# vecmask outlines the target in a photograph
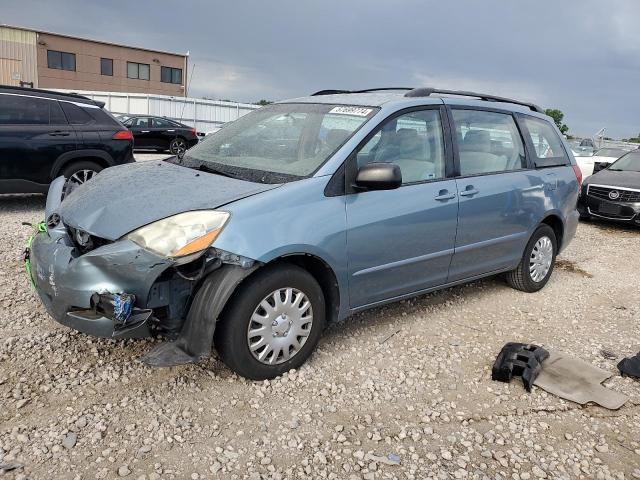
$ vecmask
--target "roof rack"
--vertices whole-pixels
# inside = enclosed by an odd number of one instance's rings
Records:
[[[100,101],[94,100],[88,97],[81,95],[77,93],[70,93],[54,91],[43,89],[34,88],[26,87],[22,87],[7,85],[0,85],[0,89],[7,90],[13,90],[21,92],[29,92],[38,94],[43,94],[55,96],[69,97],[76,100],[80,100],[84,103],[92,104],[100,107],[100,108],[104,107],[105,103]]]
[[[311,94],[311,96],[333,95],[336,94],[350,94],[369,93],[381,91],[406,90],[410,91],[414,88],[406,87],[384,87],[382,88],[375,88],[360,90],[336,90],[332,89],[322,90]]]
[[[497,102],[510,103],[525,106],[533,111],[544,114],[545,112],[542,108],[534,104],[508,98],[472,92],[467,91],[447,90],[432,88],[413,88],[403,96],[408,97],[427,97],[433,94],[453,95],[457,96],[474,97],[484,101],[492,101]]]

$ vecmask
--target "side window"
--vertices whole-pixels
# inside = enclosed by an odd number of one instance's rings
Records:
[[[445,178],[445,162],[443,133],[439,109],[410,112],[388,120],[357,153],[358,168],[370,162],[383,162],[394,163],[401,168],[403,184]]]
[[[67,123],[66,117],[65,117],[59,102],[55,101],[50,102],[50,124],[55,125],[66,125]]]
[[[556,131],[547,121],[529,116],[522,116],[525,125],[536,156],[536,166],[569,165],[570,163],[561,141]]]
[[[15,95],[0,95],[0,125],[18,124],[19,125],[42,125],[66,123],[59,110],[58,102],[39,98],[24,97]]]
[[[176,126],[167,120],[159,118],[154,118],[152,119],[153,127],[156,128],[176,128],[174,127]]]
[[[66,102],[61,102],[62,108],[70,124],[75,125],[82,125],[90,123],[94,121],[92,117],[85,111],[80,107],[74,104]]]
[[[135,128],[150,128],[151,124],[150,119],[147,117],[138,117],[133,120],[132,126]]]
[[[455,133],[458,146],[460,165],[460,172],[461,176],[516,170],[526,168],[526,158],[521,137],[512,115],[478,110],[453,109],[452,113],[455,126]]]

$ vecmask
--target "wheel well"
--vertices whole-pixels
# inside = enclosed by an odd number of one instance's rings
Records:
[[[90,161],[95,163],[99,165],[104,168],[106,168],[110,166],[109,162],[102,158],[93,156],[87,156],[85,157],[74,157],[69,159],[60,165],[55,170],[52,175],[52,179],[54,179],[60,175],[64,169],[73,164],[85,161]]]
[[[325,299],[327,318],[327,324],[337,320],[340,306],[340,294],[336,277],[333,271],[327,263],[315,256],[307,254],[295,254],[278,258],[270,262],[268,265],[272,265],[276,263],[288,263],[296,265],[308,271],[315,279],[319,284],[323,291]]]
[[[557,216],[555,215],[551,215],[543,219],[541,223],[548,225],[553,229],[556,236],[558,252],[562,248],[564,227],[562,220]]]

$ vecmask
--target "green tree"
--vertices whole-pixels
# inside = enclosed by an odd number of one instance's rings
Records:
[[[546,115],[550,116],[554,121],[558,128],[562,134],[566,134],[569,130],[569,128],[566,124],[562,123],[563,117],[564,119],[564,114],[561,110],[557,109],[546,109],[545,111]]]
[[[268,100],[262,99],[255,103],[256,105],[265,106],[273,103],[273,102]]]

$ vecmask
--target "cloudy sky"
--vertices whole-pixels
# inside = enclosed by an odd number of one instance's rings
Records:
[[[507,0],[321,0],[149,1],[102,0],[93,4],[85,0],[0,0],[0,22],[144,47],[190,53],[190,63],[196,65],[189,95],[249,101],[294,97],[325,88],[357,89],[380,86],[433,86],[452,89],[469,89],[530,100],[545,107],[559,108],[565,112],[565,120],[574,134],[591,135],[604,126],[608,134],[617,138],[639,135],[640,126],[640,1],[636,0],[539,0],[526,2]]]

